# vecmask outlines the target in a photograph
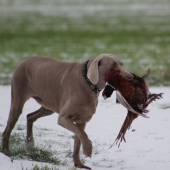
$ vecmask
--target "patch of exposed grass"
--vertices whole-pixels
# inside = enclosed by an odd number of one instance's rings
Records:
[[[23,144],[25,141],[25,137],[24,133],[15,133],[15,132],[11,134],[10,137],[9,144],[10,142],[10,147],[13,147],[11,148],[18,146],[23,145]]]
[[[163,109],[170,109],[170,103],[168,104],[162,104],[160,107]]]
[[[19,131],[24,130],[27,128],[23,125],[17,125],[16,130],[21,130]]]
[[[51,163],[56,165],[60,165],[61,164],[61,160],[60,162],[59,158],[53,156],[52,151],[47,150],[39,148],[39,147],[34,148],[28,151],[24,148],[24,146],[20,147],[14,148],[9,149],[11,150],[5,153],[5,154],[13,159],[24,159],[33,161],[42,162],[46,162]],[[1,153],[2,152],[2,148],[0,148]]]
[[[52,151],[51,150],[39,147],[38,146],[33,148],[33,149],[26,150],[24,145],[25,139],[25,137],[20,133],[13,133],[10,137],[10,150],[7,152],[5,154],[13,159],[25,159],[33,161],[42,162],[46,162],[58,165],[62,163],[61,162],[58,157],[54,156]],[[2,141],[0,141],[0,150],[2,153]]]
[[[164,67],[164,68],[160,74],[160,79],[163,85],[165,84],[163,83],[169,82],[170,84],[170,66],[168,62]]]
[[[52,167],[52,169],[50,166],[50,169],[47,165],[43,167],[41,167],[37,165],[35,165],[31,170],[59,170],[59,168]],[[23,168],[21,169],[24,170],[29,170],[31,169],[25,168],[27,169]]]
[[[54,168],[49,168],[48,166],[42,167],[40,167],[36,165],[33,169],[34,170],[60,170],[57,168],[58,169]]]

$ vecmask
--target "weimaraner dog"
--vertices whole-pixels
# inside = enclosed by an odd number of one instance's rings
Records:
[[[34,147],[33,130],[33,124],[38,118],[50,115],[55,112],[59,113],[58,124],[67,129],[75,134],[74,143],[73,159],[75,167],[90,169],[81,162],[79,156],[79,150],[82,143],[83,152],[87,157],[91,157],[92,151],[92,144],[84,130],[87,122],[91,119],[96,110],[98,102],[98,97],[101,90],[104,89],[106,82],[106,74],[111,70],[119,70],[120,74],[126,79],[129,80],[133,79],[133,75],[129,72],[124,70],[122,67],[123,63],[115,56],[111,54],[100,54],[97,58],[81,63],[72,63],[60,61],[54,58],[38,56],[31,57],[20,64],[13,74],[11,90],[11,98],[12,96],[10,112],[6,128],[3,134],[3,151],[9,151],[9,138],[12,130],[22,112],[23,107],[25,103],[29,98],[33,98],[41,105],[40,109],[27,115],[27,130],[26,145],[30,147]]]

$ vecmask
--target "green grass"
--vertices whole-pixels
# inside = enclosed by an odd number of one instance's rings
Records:
[[[11,157],[11,159],[23,159],[40,162],[46,162],[51,163],[56,165],[60,165],[61,163],[61,162],[58,157],[54,156],[52,151],[48,149],[39,147],[34,147],[33,149],[27,150],[25,148],[24,144],[25,140],[25,136],[21,133],[13,133],[10,137],[10,150],[4,154],[8,155],[7,156]],[[0,152],[2,152],[2,145],[0,141]]]
[[[160,105],[160,108],[165,109],[170,109],[170,103],[167,103]]]
[[[95,57],[102,53],[111,53],[116,55],[124,62],[125,68],[137,74],[142,75],[145,70],[150,67],[152,71],[148,81],[149,85],[170,85],[170,77],[169,73],[170,61],[170,2],[166,0],[149,1],[137,1],[133,0],[115,1],[107,0],[109,1],[81,1],[75,0],[71,1],[67,0],[63,1],[31,1],[23,2],[20,0],[20,3],[7,1],[9,3],[2,3],[0,13],[1,17],[0,24],[0,84],[9,84],[11,75],[19,63],[23,60],[33,55],[42,55],[49,56],[63,60],[74,61],[81,62]]]
[[[14,131],[10,136],[9,146],[10,150],[9,151],[4,153],[6,155],[11,158],[11,161],[16,160],[25,160],[34,161],[35,166],[30,170],[57,170],[61,168],[59,167],[65,167],[69,170],[75,170],[77,169],[69,165],[73,164],[72,157],[72,151],[73,147],[71,143],[70,144],[70,139],[68,139],[68,135],[64,133],[63,134],[62,136],[58,135],[54,136],[54,140],[51,139],[52,137],[50,133],[46,133],[46,129],[42,135],[47,137],[45,138],[41,137],[40,133],[36,134],[37,139],[35,140],[39,140],[42,142],[43,140],[43,144],[38,143],[38,145],[33,148],[27,149],[25,147],[25,133],[21,132],[20,128],[16,128],[17,132]],[[35,162],[39,162],[48,163],[48,165],[44,166],[35,164]],[[0,138],[0,152],[4,152],[2,150],[2,138]],[[26,168],[22,167],[23,170],[29,170]],[[85,162],[84,158],[83,160],[82,158],[82,162]],[[49,135],[50,141],[47,136],[47,135]],[[2,136],[2,134],[0,131],[0,136]]]
[[[31,170],[60,170],[57,168],[58,169],[54,168],[49,168],[48,166],[40,167],[37,165]],[[25,170],[24,168],[23,170]]]

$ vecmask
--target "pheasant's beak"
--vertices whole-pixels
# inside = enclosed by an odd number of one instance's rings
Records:
[[[134,113],[146,118],[150,118],[148,116],[142,113],[140,113],[134,110],[125,99],[117,89],[116,93],[116,97],[119,102],[126,108],[133,113]]]
[[[103,97],[104,97],[104,100],[108,99],[107,98],[105,94]]]

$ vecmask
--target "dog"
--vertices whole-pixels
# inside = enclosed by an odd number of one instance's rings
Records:
[[[48,57],[36,56],[31,57],[21,63],[15,71],[12,78],[11,91],[11,106],[6,128],[2,135],[3,139],[2,147],[4,152],[9,150],[9,137],[18,119],[22,112],[23,107],[26,101],[30,98],[34,98],[41,106],[41,108],[34,112],[27,115],[27,126],[26,147],[34,147],[33,129],[33,124],[38,118],[50,115],[55,112],[59,113],[58,124],[75,134],[74,143],[73,159],[75,167],[90,169],[90,167],[85,166],[80,160],[79,153],[81,144],[82,144],[83,152],[87,157],[91,157],[92,151],[92,144],[84,130],[87,122],[91,119],[96,110],[98,103],[98,98],[100,91],[104,89],[106,83],[105,78],[106,74],[110,71],[119,71],[124,78],[129,81],[133,79],[133,75],[129,72],[123,69],[123,63],[115,56],[111,54],[102,54],[97,57],[86,62],[80,63],[71,63]]]

